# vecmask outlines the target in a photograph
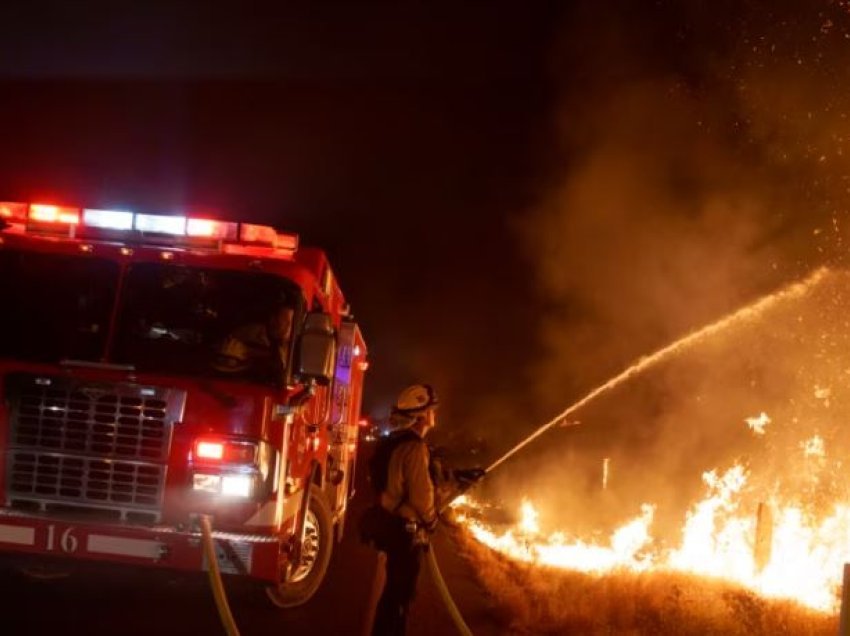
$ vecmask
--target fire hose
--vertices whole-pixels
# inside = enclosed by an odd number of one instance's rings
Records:
[[[472,633],[456,605],[450,593],[437,563],[433,548],[429,546],[428,552],[428,561],[429,567],[433,581],[459,633],[463,636],[472,636]]]
[[[432,580],[459,634],[463,636],[473,636],[453,599],[437,563],[433,547],[429,546],[427,552],[428,565]],[[371,633],[371,629],[375,618],[374,612],[379,600],[384,582],[382,575],[386,564],[386,552],[378,552],[378,556],[369,604],[369,612],[363,625],[363,635],[366,636]]]
[[[239,636],[239,631],[229,606],[225,592],[212,535],[210,515],[200,515],[200,522],[202,536],[203,550],[208,566],[208,576],[213,595],[223,628],[228,636]]]

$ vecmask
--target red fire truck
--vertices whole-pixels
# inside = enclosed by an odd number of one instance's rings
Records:
[[[202,552],[199,518],[212,519],[215,551],[222,571],[260,581],[273,604],[286,607],[303,603],[315,593],[325,574],[334,541],[341,536],[353,482],[361,393],[367,364],[365,344],[323,251],[299,247],[297,236],[257,224],[30,203],[0,203],[0,555],[27,563],[57,563],[55,557],[197,572],[210,567]]]

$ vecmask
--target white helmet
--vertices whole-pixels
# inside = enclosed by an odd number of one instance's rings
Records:
[[[425,384],[415,384],[404,389],[400,394],[394,408],[395,412],[402,415],[417,415],[431,409],[436,408],[439,402],[436,392],[431,385]]]

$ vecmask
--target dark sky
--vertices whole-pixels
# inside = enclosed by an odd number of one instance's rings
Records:
[[[183,3],[130,10],[112,4],[23,4],[0,7],[0,199],[29,200],[46,196],[71,202],[164,213],[212,209],[227,217],[267,222],[301,233],[303,242],[326,248],[370,344],[372,362],[365,406],[379,412],[410,381],[431,381],[443,392],[446,424],[489,434],[498,449],[638,357],[805,272],[844,249],[850,130],[848,9],[842,1],[579,0],[570,2],[458,3],[339,3],[316,7],[242,4],[223,10]]]

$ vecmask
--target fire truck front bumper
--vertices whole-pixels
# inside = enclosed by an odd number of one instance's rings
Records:
[[[202,536],[199,528],[186,529],[163,526],[145,527],[141,526],[93,524],[41,516],[0,511],[0,555],[31,557],[55,557],[183,571],[205,571],[209,567],[202,550]],[[229,533],[213,531],[213,537],[220,567],[223,573],[239,575],[274,582],[279,581],[281,545],[279,539],[272,535]]]

